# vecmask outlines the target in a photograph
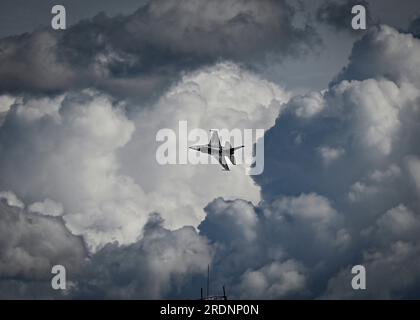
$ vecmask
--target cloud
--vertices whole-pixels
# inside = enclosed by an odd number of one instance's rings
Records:
[[[31,212],[36,212],[44,215],[51,216],[61,216],[63,213],[63,208],[62,204],[56,202],[47,198],[43,201],[34,203],[29,206],[28,209]]]
[[[420,77],[415,66],[419,63],[420,57],[418,54],[420,47],[419,41],[411,34],[400,33],[396,30],[386,25],[372,27],[365,36],[356,42],[350,56],[350,62],[337,77],[333,83],[336,83],[342,80],[348,80],[379,79],[384,78],[397,83],[405,82],[415,84],[418,88]]]
[[[410,24],[408,28],[408,32],[409,32],[414,36],[418,38],[420,37],[420,17],[416,17],[418,18],[413,19]]]
[[[21,97],[10,105],[0,130],[0,188],[14,192],[40,214],[2,204],[4,223],[5,249],[2,289],[24,288],[22,296],[43,290],[32,276],[45,279],[50,263],[63,260],[73,268],[84,267],[74,277],[70,297],[138,298],[192,297],[203,283],[207,264],[212,264],[212,292],[225,284],[231,298],[400,298],[419,297],[419,175],[418,122],[420,85],[417,64],[419,40],[385,26],[372,27],[355,45],[348,64],[326,90],[307,94],[290,99],[290,93],[231,62],[223,62],[186,73],[154,101],[133,109],[128,107],[133,101],[125,103],[93,90],[75,91],[52,97]],[[162,127],[177,130],[179,120],[187,120],[189,126],[205,128],[269,128],[265,136],[265,171],[261,176],[251,177],[244,175],[241,167],[234,167],[228,176],[217,166],[174,165],[162,166],[156,163],[156,132]],[[350,289],[351,266],[362,263],[367,269],[367,291],[359,292]],[[169,4],[153,13],[162,17],[195,8],[174,6]],[[120,56],[112,55],[98,59],[98,70],[104,73]],[[91,250],[88,256],[78,236],[82,235]],[[10,192],[2,197],[23,206]],[[147,16],[153,5],[135,14]],[[200,47],[185,46],[199,55]],[[20,268],[11,268],[10,261],[20,264]],[[226,12],[209,25],[218,24]],[[16,280],[17,273],[29,281]],[[191,21],[177,22],[194,25],[195,17]],[[62,212],[60,218],[47,215]],[[63,258],[56,255],[71,251]]]
[[[25,211],[20,208],[7,205],[4,201],[0,201],[0,242],[1,246],[0,255],[0,279],[1,296],[5,298],[31,296],[47,297],[56,295],[50,286],[51,272],[52,265],[61,264],[66,266],[73,276],[82,271],[86,251],[82,239],[71,234],[66,228],[61,220],[57,218],[47,217]],[[6,287],[11,290],[3,291]],[[36,294],[39,289],[39,295]]]
[[[370,15],[369,4],[367,1],[360,1],[350,0],[342,1],[336,2],[338,1],[325,0],[322,4],[318,9],[316,13],[316,17],[319,22],[326,24],[335,30],[339,31],[356,32],[352,28],[351,22],[354,15],[352,15],[352,10],[353,6],[358,5],[363,5],[366,9],[366,21],[368,26],[372,21],[372,19]]]
[[[345,150],[341,148],[338,148],[338,149],[327,146],[323,146],[318,148],[319,153],[326,165],[333,161],[337,159],[345,154]]]
[[[366,268],[367,290],[361,291],[351,290],[350,284],[351,278],[350,267],[344,268],[329,280],[327,289],[324,298],[367,299],[407,299],[418,297],[419,291],[419,284],[418,271],[420,266],[418,257],[419,249],[419,242],[420,220],[418,212],[413,211],[404,205],[400,204],[378,217],[374,225],[362,230],[361,234],[365,241],[369,241],[369,245],[365,246],[362,256],[358,262]]]
[[[298,117],[305,118],[309,118],[313,116],[322,110],[325,106],[325,101],[323,97],[322,93],[315,92],[311,92],[303,95],[296,95],[289,101],[288,105],[292,112],[294,112]]]
[[[343,299],[415,299],[419,294],[418,288],[419,284],[418,271],[420,267],[419,260],[419,250],[418,245],[414,245],[406,242],[394,242],[390,247],[386,248],[382,251],[366,254],[363,264],[366,269],[366,281],[368,290],[352,290],[350,285],[351,281],[351,274],[349,268],[342,271],[335,277],[329,281],[327,292],[324,298]]]
[[[108,298],[128,298],[153,299],[162,298],[170,294],[175,297],[177,293],[184,297],[190,294],[190,298],[198,297],[199,288],[191,288],[191,291],[186,291],[185,286],[195,275],[203,276],[211,259],[211,249],[207,244],[206,239],[199,236],[193,227],[184,227],[178,230],[170,231],[162,227],[162,221],[159,216],[153,215],[145,227],[143,238],[135,243],[125,246],[120,246],[116,243],[108,244],[94,255],[84,276],[79,281],[77,289],[73,293],[74,297],[83,298],[95,297]]]
[[[420,217],[403,205],[400,205],[396,207],[389,210],[382,216],[378,219],[377,223],[378,227],[382,233],[387,234],[389,233],[394,234],[400,239],[406,237],[409,239],[415,236],[414,232],[417,232],[420,228]]]
[[[66,213],[63,217],[74,233],[84,235],[87,242],[94,248],[102,242],[101,237],[111,236],[111,241],[117,237],[123,241],[126,237],[136,239],[142,227],[142,219],[141,212],[136,212],[133,207],[141,200],[142,192],[130,179],[118,174],[118,166],[114,152],[128,142],[134,130],[134,125],[126,119],[121,109],[113,106],[108,97],[88,91],[80,94],[69,94],[55,98],[41,98],[25,99],[22,103],[18,104],[8,113],[4,123],[0,129],[2,156],[0,161],[2,174],[1,185],[8,185],[28,203],[44,201],[44,208],[48,203],[47,199],[61,203]],[[140,225],[128,225],[124,223],[133,215]],[[124,225],[123,232],[118,230]],[[91,230],[88,235],[84,230]]]
[[[174,295],[178,291],[182,292],[183,286],[195,276],[204,274],[212,255],[212,250],[208,245],[206,239],[198,235],[193,227],[185,227],[172,231],[163,228],[161,218],[157,215],[152,215],[149,219],[144,231],[144,238],[130,245],[121,246],[116,243],[110,243],[96,253],[89,256],[81,237],[74,236],[66,227],[62,219],[33,213],[7,205],[4,201],[0,201],[0,229],[1,233],[0,276],[1,297],[12,298],[90,298],[94,297],[111,298],[161,298],[170,292]],[[58,264],[66,268],[67,287],[64,292],[51,289],[51,267]],[[190,291],[191,296],[197,292]]]
[[[3,202],[3,199],[9,206],[16,207],[23,209],[24,208],[24,204],[23,203],[13,192],[9,191],[3,191],[1,192],[0,193],[0,198]]]
[[[294,97],[286,104],[275,125],[267,133],[265,139],[266,147],[272,151],[265,156],[266,171],[255,179],[262,188],[262,198],[266,201],[275,203],[289,203],[283,197],[294,197],[287,209],[280,209],[285,217],[296,218],[292,204],[302,192],[307,195],[314,193],[333,208],[335,223],[329,224],[322,223],[323,230],[317,234],[313,224],[311,233],[303,232],[305,224],[294,226],[290,234],[280,228],[286,239],[276,240],[289,258],[301,263],[306,270],[316,270],[305,274],[309,296],[329,298],[406,298],[418,296],[418,262],[416,257],[419,243],[418,236],[419,197],[417,180],[418,145],[413,137],[418,135],[418,120],[420,86],[418,82],[418,72],[412,67],[416,64],[418,39],[385,26],[370,28],[364,37],[356,42],[347,65],[327,90],[316,94],[305,94],[302,98]],[[365,265],[367,272],[367,290],[363,292],[351,290],[351,267],[357,264]],[[304,117],[295,110],[304,110],[309,96],[321,96],[319,111]],[[336,241],[341,245],[338,254],[332,256],[316,247],[325,241],[319,234]],[[325,166],[325,157],[316,157],[325,146],[344,151],[342,156]],[[312,204],[307,208],[303,207],[299,210],[309,216],[317,216],[310,211],[320,206]],[[304,250],[298,247],[301,242]]]
[[[357,181],[350,188],[348,195],[349,200],[354,201],[352,202],[358,201],[362,198],[364,197],[368,198],[372,196],[373,194],[378,193],[378,189],[374,186],[369,186]]]
[[[274,54],[278,57],[283,56],[298,55],[320,42],[315,30],[307,24],[300,28],[295,27],[294,20],[295,10],[284,1],[229,0],[222,3],[192,0],[177,2],[162,0],[154,0],[141,7],[131,15],[108,17],[102,13],[89,20],[83,20],[61,33],[45,28],[33,32],[6,38],[0,40],[0,78],[2,82],[2,92],[48,94],[87,88],[103,90],[115,96],[127,98],[131,97],[151,100],[150,91],[155,97],[183,72],[193,70],[201,66],[214,63],[219,60],[233,59],[239,62],[254,64],[257,60],[262,61],[267,54]]]
[[[420,162],[419,158],[415,156],[409,155],[406,159],[408,170],[415,185],[419,194],[420,194]]]
[[[348,244],[350,237],[342,227],[342,218],[331,205],[326,198],[316,194],[302,194],[296,197],[281,197],[271,203],[265,202],[256,207],[242,200],[227,201],[220,198],[216,199],[206,207],[206,217],[199,227],[200,235],[207,237],[214,248],[213,268],[212,276],[215,281],[214,287],[220,287],[224,285],[228,288],[230,297],[236,298],[258,298],[307,297],[311,295],[307,287],[307,280],[322,269],[321,265],[312,273],[308,268],[315,266],[325,259],[331,258],[331,250],[335,251],[335,256],[341,255]]]
[[[260,269],[259,270],[246,272],[243,276],[243,279],[241,289],[243,293],[242,297],[248,299],[252,298],[277,299],[285,296],[289,296],[294,292],[298,292],[304,289],[306,284],[305,281],[305,277],[301,269],[303,268],[293,260],[288,260],[283,263],[275,262]]]
[[[0,98],[0,114],[3,113],[7,112],[14,103],[15,102],[15,98],[13,96],[5,95],[1,95]]]
[[[418,135],[417,121],[419,108],[419,88],[415,75],[385,78],[377,75],[379,71],[372,76],[358,79],[344,79],[331,85],[326,91],[293,98],[283,106],[274,126],[266,133],[265,142],[268,152],[265,158],[266,169],[262,175],[253,177],[262,189],[262,201],[257,205],[239,200],[216,199],[206,207],[206,217],[199,227],[200,235],[207,237],[214,248],[213,280],[217,278],[215,288],[225,284],[233,297],[274,298],[288,297],[353,298],[405,298],[418,296],[418,204],[420,199],[417,187],[417,169],[418,147],[413,137]],[[414,50],[418,41],[387,27],[371,29],[360,42],[372,41],[372,46],[389,46],[389,42],[416,42],[406,45]],[[364,293],[351,289],[351,266],[363,264],[367,270],[367,289]],[[327,146],[343,152],[327,165],[318,152]],[[322,107],[313,108],[316,112],[299,112],[311,104]],[[352,56],[360,49],[356,43]],[[389,280],[396,271],[396,279]],[[350,60],[349,65],[360,62]],[[390,32],[396,37],[387,38]],[[375,47],[372,53],[379,53]],[[409,50],[409,58],[414,53]]]
[[[154,210],[160,213],[165,221],[165,227],[178,228],[184,225],[198,225],[205,216],[203,208],[215,198],[221,196],[227,199],[241,198],[257,204],[260,199],[259,189],[250,176],[244,174],[244,166],[232,166],[229,175],[223,174],[218,165],[161,165],[156,162],[156,152],[161,143],[156,141],[156,133],[162,129],[172,129],[180,140],[179,121],[187,121],[188,129],[200,128],[205,130],[225,128],[229,130],[260,129],[267,129],[274,124],[273,118],[282,110],[280,105],[289,99],[290,93],[280,87],[262,79],[232,63],[219,63],[184,76],[179,83],[171,88],[150,108],[139,113],[135,119],[136,129],[132,138],[120,155],[122,171],[128,174],[147,191],[155,206]],[[189,146],[200,142],[189,140]],[[187,148],[181,151],[187,153]],[[181,156],[177,151],[177,158]]]
[[[155,104],[143,108],[134,113],[127,112],[127,104],[116,101],[108,95],[90,90],[71,92],[52,98],[26,98],[16,103],[7,114],[4,123],[0,128],[0,147],[2,151],[0,162],[0,187],[13,190],[28,203],[34,203],[29,209],[49,215],[58,215],[64,212],[63,218],[72,232],[84,237],[92,251],[110,242],[117,241],[122,244],[134,243],[139,237],[150,213],[159,212],[164,219],[165,227],[173,229],[188,225],[197,226],[204,217],[203,207],[218,195],[228,198],[243,198],[257,203],[260,199],[259,190],[250,176],[245,175],[243,166],[234,167],[227,177],[217,165],[159,165],[156,160],[156,151],[159,146],[155,136],[160,129],[168,128],[178,132],[179,121],[188,121],[189,130],[196,128],[257,129],[267,129],[274,124],[273,119],[281,109],[281,104],[288,100],[290,94],[274,84],[264,80],[232,63],[221,63],[186,75],[166,92]],[[182,152],[188,152],[187,146]]]
[[[205,209],[209,213],[200,225],[200,230],[204,231],[207,236],[211,239],[217,239],[217,241],[225,243],[241,242],[243,241],[251,243],[257,238],[257,228],[258,218],[251,203],[241,200],[229,201],[225,201],[221,198],[218,198],[210,203]],[[216,231],[218,233],[212,233]]]

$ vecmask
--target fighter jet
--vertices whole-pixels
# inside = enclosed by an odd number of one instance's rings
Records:
[[[230,161],[233,165],[236,165],[236,161],[234,155],[235,150],[245,147],[243,145],[238,147],[231,147],[228,141],[225,142],[225,146],[222,148],[220,141],[217,131],[213,130],[210,130],[212,133],[209,143],[205,145],[201,145],[191,146],[188,148],[198,151],[209,154],[215,157],[219,162],[222,167],[223,167],[224,171],[230,171],[227,163],[225,157],[228,157]]]

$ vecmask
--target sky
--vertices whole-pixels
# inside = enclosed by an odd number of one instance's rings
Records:
[[[212,293],[218,294],[224,284],[229,298],[246,299],[404,299],[420,297],[420,153],[418,141],[420,130],[420,7],[419,1],[247,0],[206,1],[202,0],[96,1],[61,0],[67,11],[67,30],[53,30],[50,25],[52,1],[4,1],[0,2],[0,299],[70,299],[111,298],[138,299],[197,298],[206,281],[207,266],[211,265]],[[160,164],[156,161],[157,133],[163,128],[178,130],[180,121],[187,121],[190,128],[264,129],[264,171],[259,175],[246,175],[240,163],[227,172],[218,165]],[[367,30],[352,30],[350,10],[354,4],[363,4],[367,10]],[[66,267],[67,285],[65,291],[51,288],[51,267],[58,264]],[[351,268],[356,265],[366,267],[366,290],[353,290]]]

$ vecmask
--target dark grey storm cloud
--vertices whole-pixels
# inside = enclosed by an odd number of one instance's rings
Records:
[[[53,296],[60,297],[60,293],[52,290],[50,283],[52,276],[51,271],[52,265],[64,265],[71,271],[70,278],[80,273],[83,268],[84,260],[87,254],[82,238],[74,236],[69,232],[60,218],[43,216],[39,214],[28,212],[18,207],[8,205],[4,199],[0,199],[0,297],[5,298],[45,298]]]
[[[193,227],[186,227],[173,231],[166,230],[161,226],[162,220],[156,215],[152,215],[144,230],[143,238],[131,245],[125,246],[111,243],[93,255],[89,255],[81,237],[77,237],[70,233],[61,218],[41,215],[16,206],[9,194],[9,200],[0,199],[0,297],[5,298],[95,298],[159,298],[170,295],[175,296],[198,295],[200,282],[194,288],[189,282],[197,276],[205,274],[206,267],[211,259],[211,250],[205,238],[198,235]],[[53,290],[51,286],[51,268],[55,265],[63,265],[66,269],[67,287],[65,291]],[[185,283],[189,284],[185,289]]]
[[[75,237],[67,230],[62,221],[58,218],[44,216],[34,213],[30,213],[16,207],[10,207],[2,200],[0,203],[1,217],[1,247],[0,272],[3,277],[7,277],[25,279],[29,278],[34,279],[44,279],[49,278],[51,265],[63,263],[69,266],[75,271],[79,268],[86,253],[81,237]]]
[[[186,71],[207,63],[211,63],[221,59],[232,59],[246,63],[252,62],[270,53],[278,55],[298,55],[319,42],[316,31],[307,25],[297,29],[293,23],[294,9],[284,1],[231,0],[222,2],[194,1],[173,2],[164,0],[153,0],[130,15],[111,17],[100,14],[91,19],[81,21],[64,31],[55,31],[48,28],[42,28],[34,32],[6,38],[0,41],[0,66],[1,92],[20,93],[54,93],[76,88],[95,87],[119,96],[140,94],[151,96],[181,71]]]
[[[330,26],[336,30],[340,31],[357,32],[351,28],[351,21],[353,17],[351,13],[352,9],[354,5],[363,5],[366,9],[366,16],[368,25],[372,23],[372,19],[370,13],[370,9],[368,1],[364,1],[350,0],[341,1],[327,0],[320,6],[316,13],[316,17],[319,22],[324,23]]]
[[[128,246],[120,246],[116,243],[107,245],[92,256],[88,266],[76,289],[72,292],[72,296],[79,298],[134,298],[153,299],[165,297],[184,297],[194,298],[199,297],[199,281],[196,288],[192,284],[197,277],[205,274],[206,267],[211,259],[211,249],[208,245],[206,239],[198,235],[193,227],[184,227],[178,230],[170,231],[162,227],[162,219],[156,214],[151,216],[144,229],[144,235],[142,239]]]
[[[415,37],[420,38],[420,16],[419,16],[410,23],[408,30],[408,32],[414,35]]]
[[[0,38],[7,36],[20,34],[27,32],[31,32],[37,28],[49,25],[52,17],[51,10],[53,6],[59,4],[65,6],[67,14],[66,19],[67,25],[72,25],[83,19],[92,17],[99,12],[104,12],[110,16],[114,16],[118,14],[129,14],[133,12],[149,0],[121,0],[117,1],[113,0],[60,0],[59,3],[54,0],[40,0],[36,1],[14,0],[3,0],[0,4]]]

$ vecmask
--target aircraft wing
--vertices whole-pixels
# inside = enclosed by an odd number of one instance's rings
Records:
[[[221,148],[221,145],[220,140],[217,131],[213,131],[212,129],[212,133],[209,144],[212,147],[217,148]]]
[[[222,157],[218,157],[220,158],[218,159],[220,164],[223,168],[226,171],[230,171],[230,170],[227,163],[226,162],[224,156],[220,156]]]

